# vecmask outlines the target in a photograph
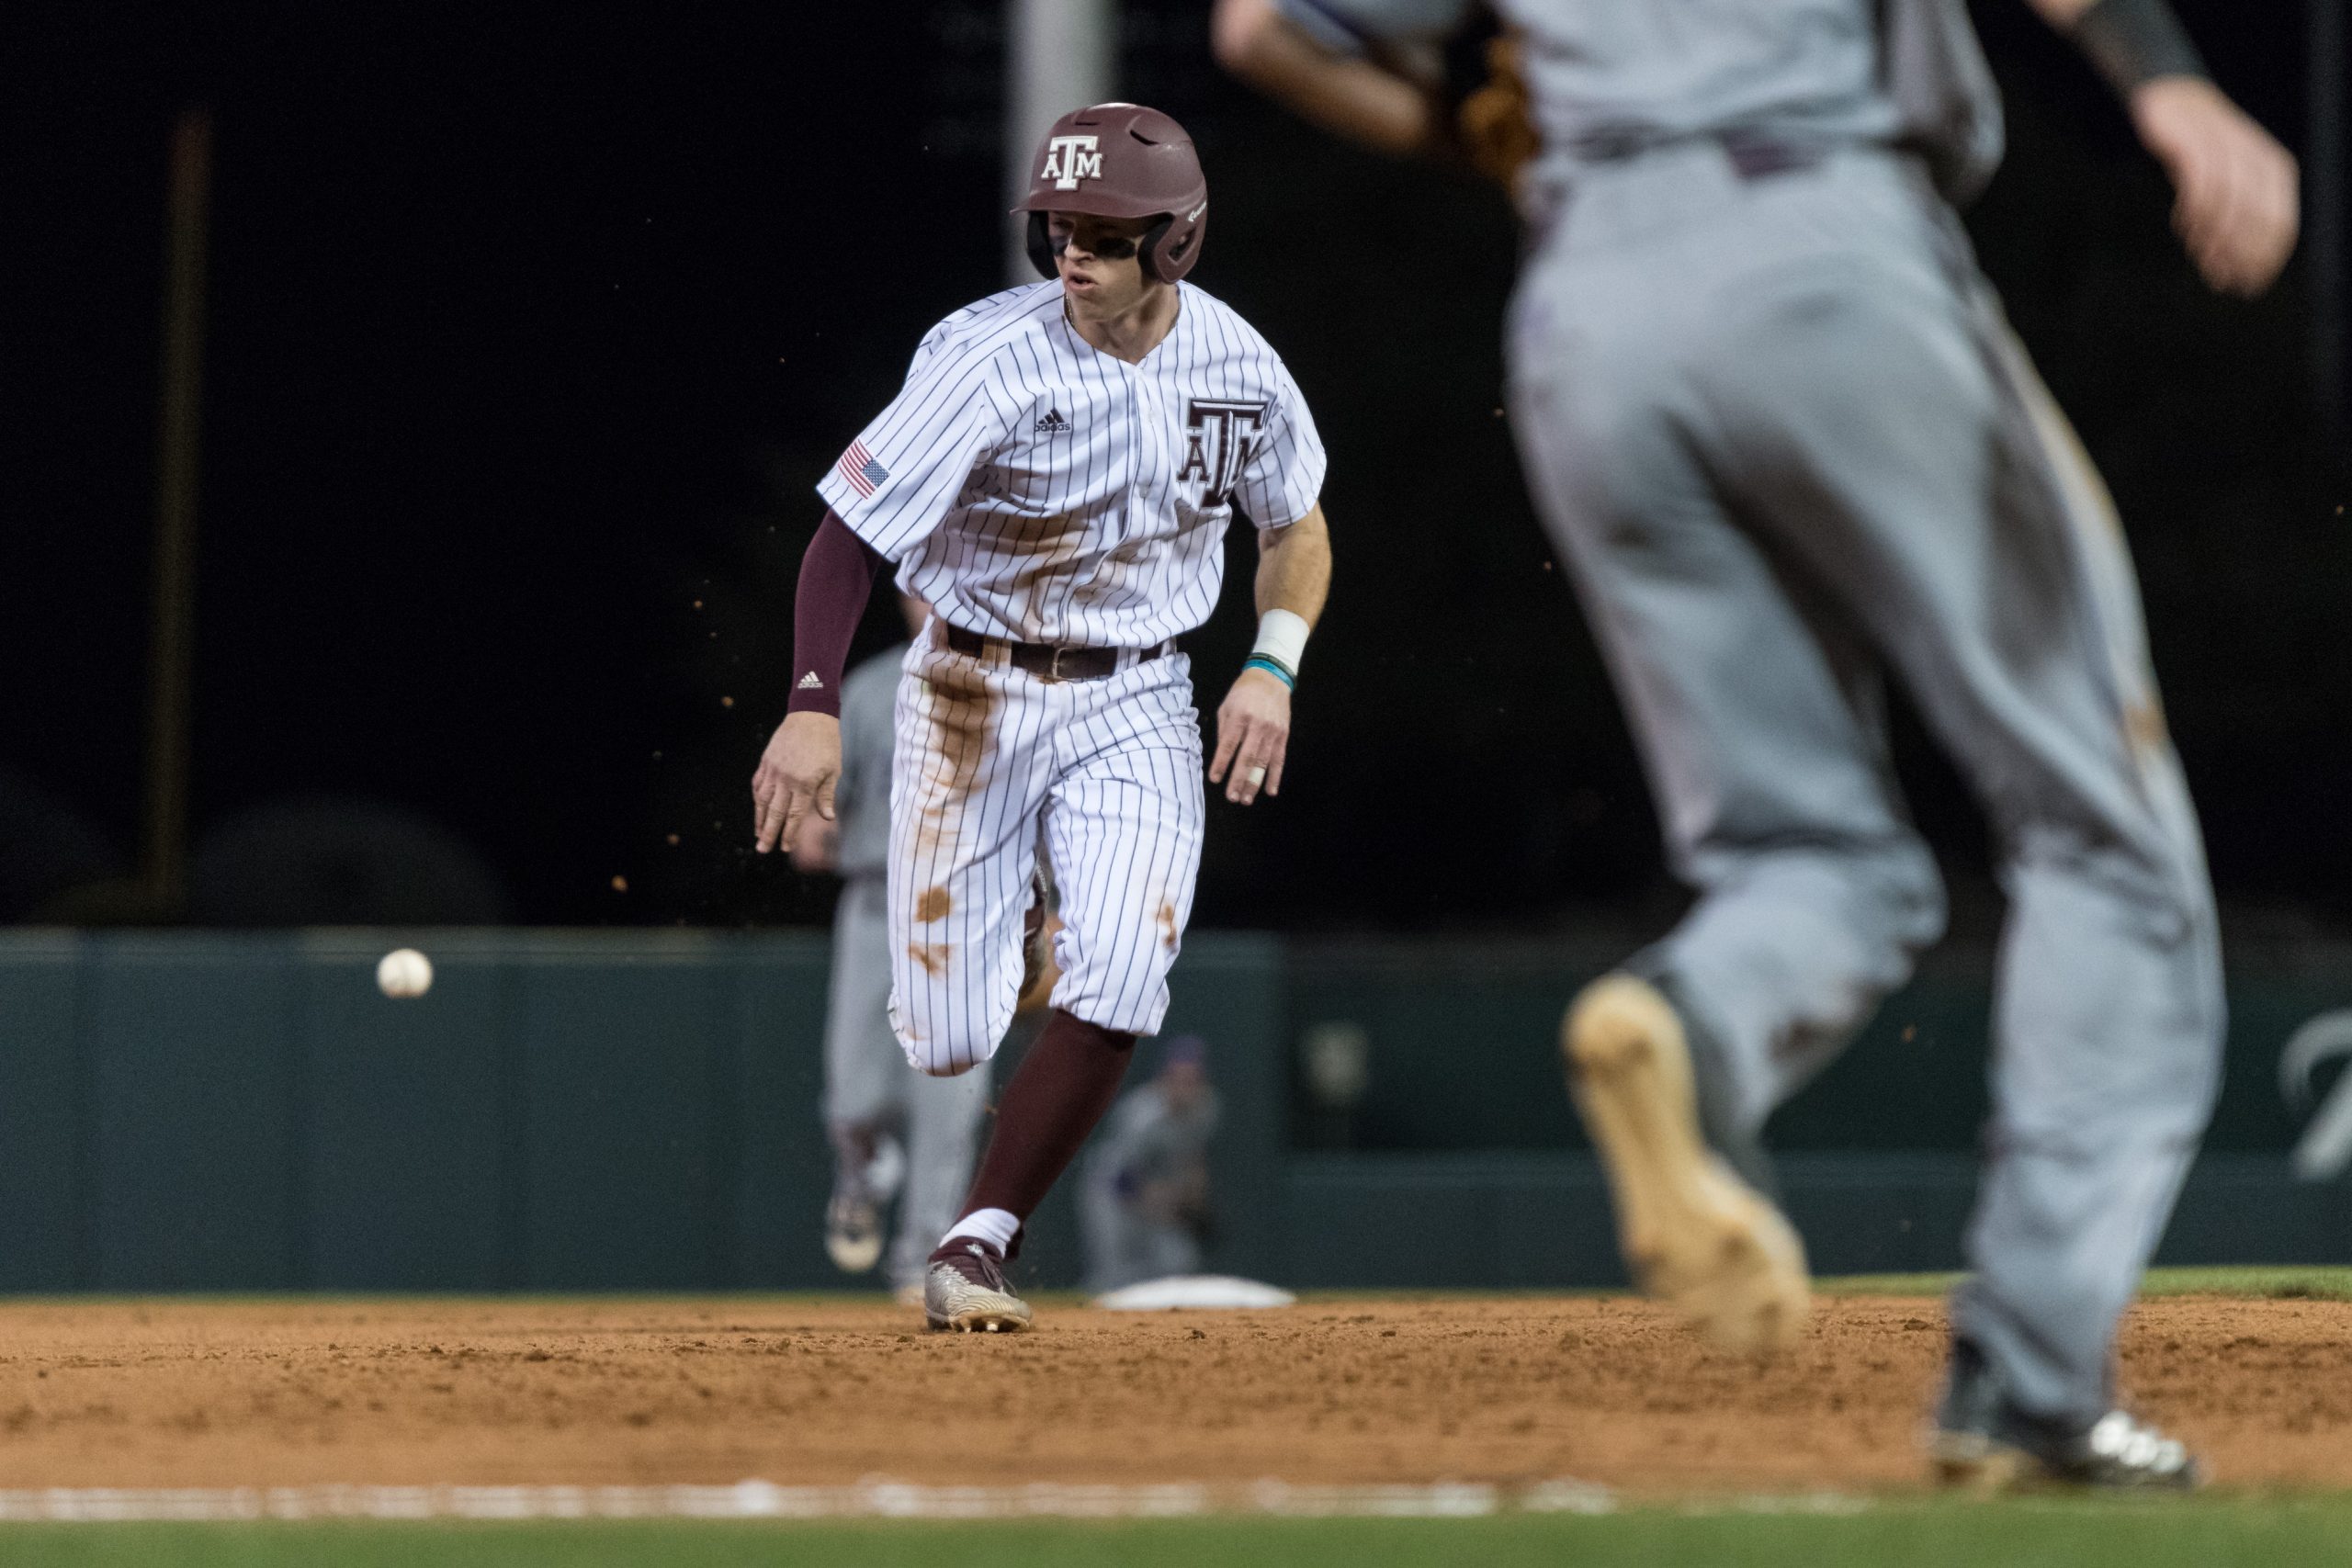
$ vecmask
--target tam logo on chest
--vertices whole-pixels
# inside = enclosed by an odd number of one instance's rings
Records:
[[[1199,479],[1204,486],[1200,505],[1206,509],[1225,504],[1249,459],[1263,424],[1267,405],[1264,401],[1196,399],[1187,400],[1185,423],[1188,445],[1184,463],[1177,477],[1180,484]]]

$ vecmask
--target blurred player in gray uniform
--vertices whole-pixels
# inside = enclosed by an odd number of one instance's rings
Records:
[[[836,1158],[836,1177],[826,1216],[827,1253],[843,1272],[864,1273],[882,1258],[885,1209],[902,1191],[887,1273],[894,1291],[919,1297],[932,1241],[953,1221],[970,1175],[979,1123],[987,1109],[989,1075],[986,1064],[962,1077],[944,1078],[915,1073],[904,1059],[888,1017],[892,960],[885,906],[895,705],[906,643],[865,660],[843,679],[841,691],[842,761],[832,822],[811,814],[792,847],[794,864],[804,872],[834,872],[843,879],[835,919],[825,1047],[825,1115]],[[900,596],[910,633],[920,633],[928,613],[920,600]]]
[[[1084,1158],[1081,1213],[1088,1260],[1088,1288],[1098,1294],[1141,1281],[1198,1273],[1208,1213],[1207,1147],[1219,1114],[1216,1096],[1207,1078],[1204,1043],[1196,1035],[1171,1038],[1154,1079],[1118,1100]]]
[[[1455,108],[1422,63],[1468,8],[1463,0],[1220,0],[1216,42],[1227,64],[1325,124],[1386,150],[1464,156],[1510,181],[1534,234],[1508,326],[1512,416],[1526,473],[1639,737],[1675,868],[1701,897],[1675,931],[1581,995],[1563,1026],[1573,1090],[1612,1180],[1622,1244],[1635,1277],[1727,1346],[1772,1349],[1798,1335],[1809,1306],[1802,1248],[1774,1205],[1756,1136],[1768,1114],[1832,1058],[1943,929],[1942,888],[1891,780],[1880,683],[1899,678],[1976,791],[1996,830],[2010,914],[2001,950],[1987,1159],[1932,1451],[1946,1478],[1991,1483],[2026,1473],[2100,1484],[2180,1486],[2196,1476],[2184,1450],[2113,1407],[2111,1343],[2210,1115],[2224,1022],[2215,919],[2196,821],[2160,711],[2125,542],[2103,488],[2008,329],[1952,212],[1998,159],[1999,106],[1960,0],[1503,0],[1497,77]],[[2030,0],[2111,79],[2177,189],[2177,231],[2210,284],[2236,294],[2267,288],[2292,248],[2297,221],[2293,161],[2211,85],[2164,0]]]

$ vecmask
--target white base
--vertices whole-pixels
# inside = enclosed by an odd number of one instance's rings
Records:
[[[1270,1285],[1231,1276],[1173,1276],[1136,1283],[1102,1294],[1091,1303],[1098,1308],[1115,1311],[1230,1310],[1287,1307],[1295,1303],[1295,1294]]]

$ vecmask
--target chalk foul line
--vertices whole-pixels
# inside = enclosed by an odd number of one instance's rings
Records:
[[[1246,1483],[924,1485],[876,1479],[843,1486],[793,1486],[752,1479],[727,1485],[628,1485],[400,1486],[345,1484],[240,1488],[71,1488],[0,1490],[0,1523],[366,1519],[848,1519],[1164,1518],[1222,1515],[1295,1517],[1473,1517],[1506,1513],[1609,1513],[1618,1506],[1614,1493],[1598,1485],[1566,1479],[1515,1487],[1467,1483],[1381,1485],[1304,1485],[1268,1480]]]

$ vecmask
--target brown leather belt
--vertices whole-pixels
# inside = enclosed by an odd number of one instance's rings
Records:
[[[950,649],[975,658],[985,658],[992,649],[1007,649],[1011,664],[1048,681],[1102,679],[1116,672],[1123,649],[1013,642],[988,637],[948,623],[944,628],[944,641]],[[1146,663],[1177,650],[1178,643],[1171,638],[1155,647],[1136,650],[1136,663]]]

